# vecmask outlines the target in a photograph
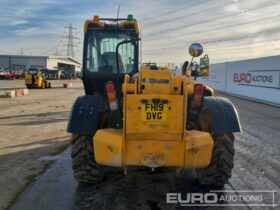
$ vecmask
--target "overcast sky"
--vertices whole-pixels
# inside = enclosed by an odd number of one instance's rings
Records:
[[[64,34],[64,27],[70,24],[77,28],[76,36],[81,38],[76,58],[81,59],[83,36],[82,26],[85,19],[90,19],[96,14],[102,17],[117,17],[118,4],[121,6],[120,17],[124,17],[132,13],[142,26],[143,48],[143,61],[182,63],[185,59],[190,59],[188,52],[188,46],[193,42],[199,42],[203,44],[206,53],[208,53],[212,63],[274,55],[280,55],[280,0],[162,0],[156,1],[144,0],[31,0],[0,0],[0,54],[16,54],[22,51],[26,54],[41,55],[59,53],[66,54],[66,41],[61,38]]]

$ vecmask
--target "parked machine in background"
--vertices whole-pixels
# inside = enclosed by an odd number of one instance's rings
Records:
[[[73,134],[72,139],[72,166],[76,180],[82,183],[101,183],[114,166],[123,168],[124,174],[129,173],[129,166],[145,166],[155,170],[159,167],[173,167],[179,171],[186,169],[196,169],[199,182],[203,184],[214,186],[222,186],[228,182],[233,167],[234,149],[234,139],[233,132],[240,132],[241,128],[237,112],[234,106],[227,98],[215,97],[212,89],[190,77],[191,74],[196,76],[209,72],[209,63],[208,56],[201,60],[201,73],[199,68],[192,69],[186,61],[181,75],[173,75],[169,69],[161,69],[154,64],[145,64],[139,69],[138,63],[139,59],[140,25],[130,14],[127,19],[101,19],[96,15],[93,20],[86,20],[84,27],[85,34],[84,39],[83,70],[82,78],[86,95],[78,97],[73,106],[68,125],[67,131]],[[202,46],[196,43],[191,46],[189,51],[193,58],[200,57],[203,52]],[[190,69],[190,76],[185,73]]]
[[[26,72],[25,77],[25,84],[28,89],[35,88],[40,88],[42,89],[47,88],[51,88],[51,83],[45,79],[45,78],[41,70],[39,69],[31,68]]]
[[[24,71],[20,71],[10,70],[7,68],[8,69],[4,69],[0,70],[0,79],[4,80],[8,80],[23,79],[24,77]]]
[[[0,70],[0,78],[1,80],[5,80],[9,79],[9,75],[10,75],[9,71],[7,71],[2,68]]]
[[[141,66],[142,69],[158,70],[171,70],[167,67],[163,66],[159,66],[155,63],[143,63]]]

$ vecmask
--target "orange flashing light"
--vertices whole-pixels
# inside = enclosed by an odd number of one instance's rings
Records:
[[[100,17],[97,15],[95,15],[93,19],[95,21],[99,21]]]

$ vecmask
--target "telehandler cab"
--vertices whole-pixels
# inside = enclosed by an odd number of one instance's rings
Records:
[[[95,15],[93,20],[87,20],[84,25],[83,78],[85,95],[78,97],[72,108],[68,124],[67,131],[72,133],[72,165],[76,181],[83,183],[95,183],[102,182],[105,170],[108,174],[113,167],[122,167],[126,175],[128,166],[147,166],[153,170],[159,167],[173,167],[177,169],[196,169],[198,180],[203,184],[215,186],[223,186],[230,179],[233,166],[234,152],[234,139],[233,132],[240,132],[241,128],[236,109],[228,99],[214,96],[212,89],[191,78],[186,72],[192,68],[192,64],[185,63],[182,70],[182,75],[173,75],[170,70],[152,69],[153,65],[145,65],[138,69],[139,58],[140,26],[131,14],[127,19],[102,19]],[[203,51],[201,44],[195,43],[190,46],[190,53],[193,57],[199,57]],[[209,61],[204,57],[201,74],[209,71]],[[196,76],[199,71],[199,67],[193,70]]]

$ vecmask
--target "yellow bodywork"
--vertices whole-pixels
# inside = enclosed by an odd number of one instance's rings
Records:
[[[182,168],[197,168],[206,167],[210,162],[212,151],[213,142],[211,136],[207,132],[195,131],[185,132],[184,138],[175,140],[154,140],[156,139],[138,140],[132,139],[124,140],[122,130],[110,129],[102,129],[97,131],[94,137],[94,147],[95,159],[99,164],[119,167],[123,167],[131,165],[142,165],[154,168],[162,166],[170,166]]]
[[[192,95],[194,91],[192,80],[184,76],[178,75],[172,75],[171,71],[161,70],[151,70],[142,68],[137,78],[133,80],[126,74],[123,85],[123,129],[101,129],[97,131],[93,139],[95,158],[98,164],[113,166],[124,167],[132,165],[137,166],[147,166],[153,168],[164,166],[169,166],[181,168],[199,168],[208,166],[211,159],[213,143],[212,137],[209,133],[195,130],[190,131],[186,131],[187,105],[188,96]]]

